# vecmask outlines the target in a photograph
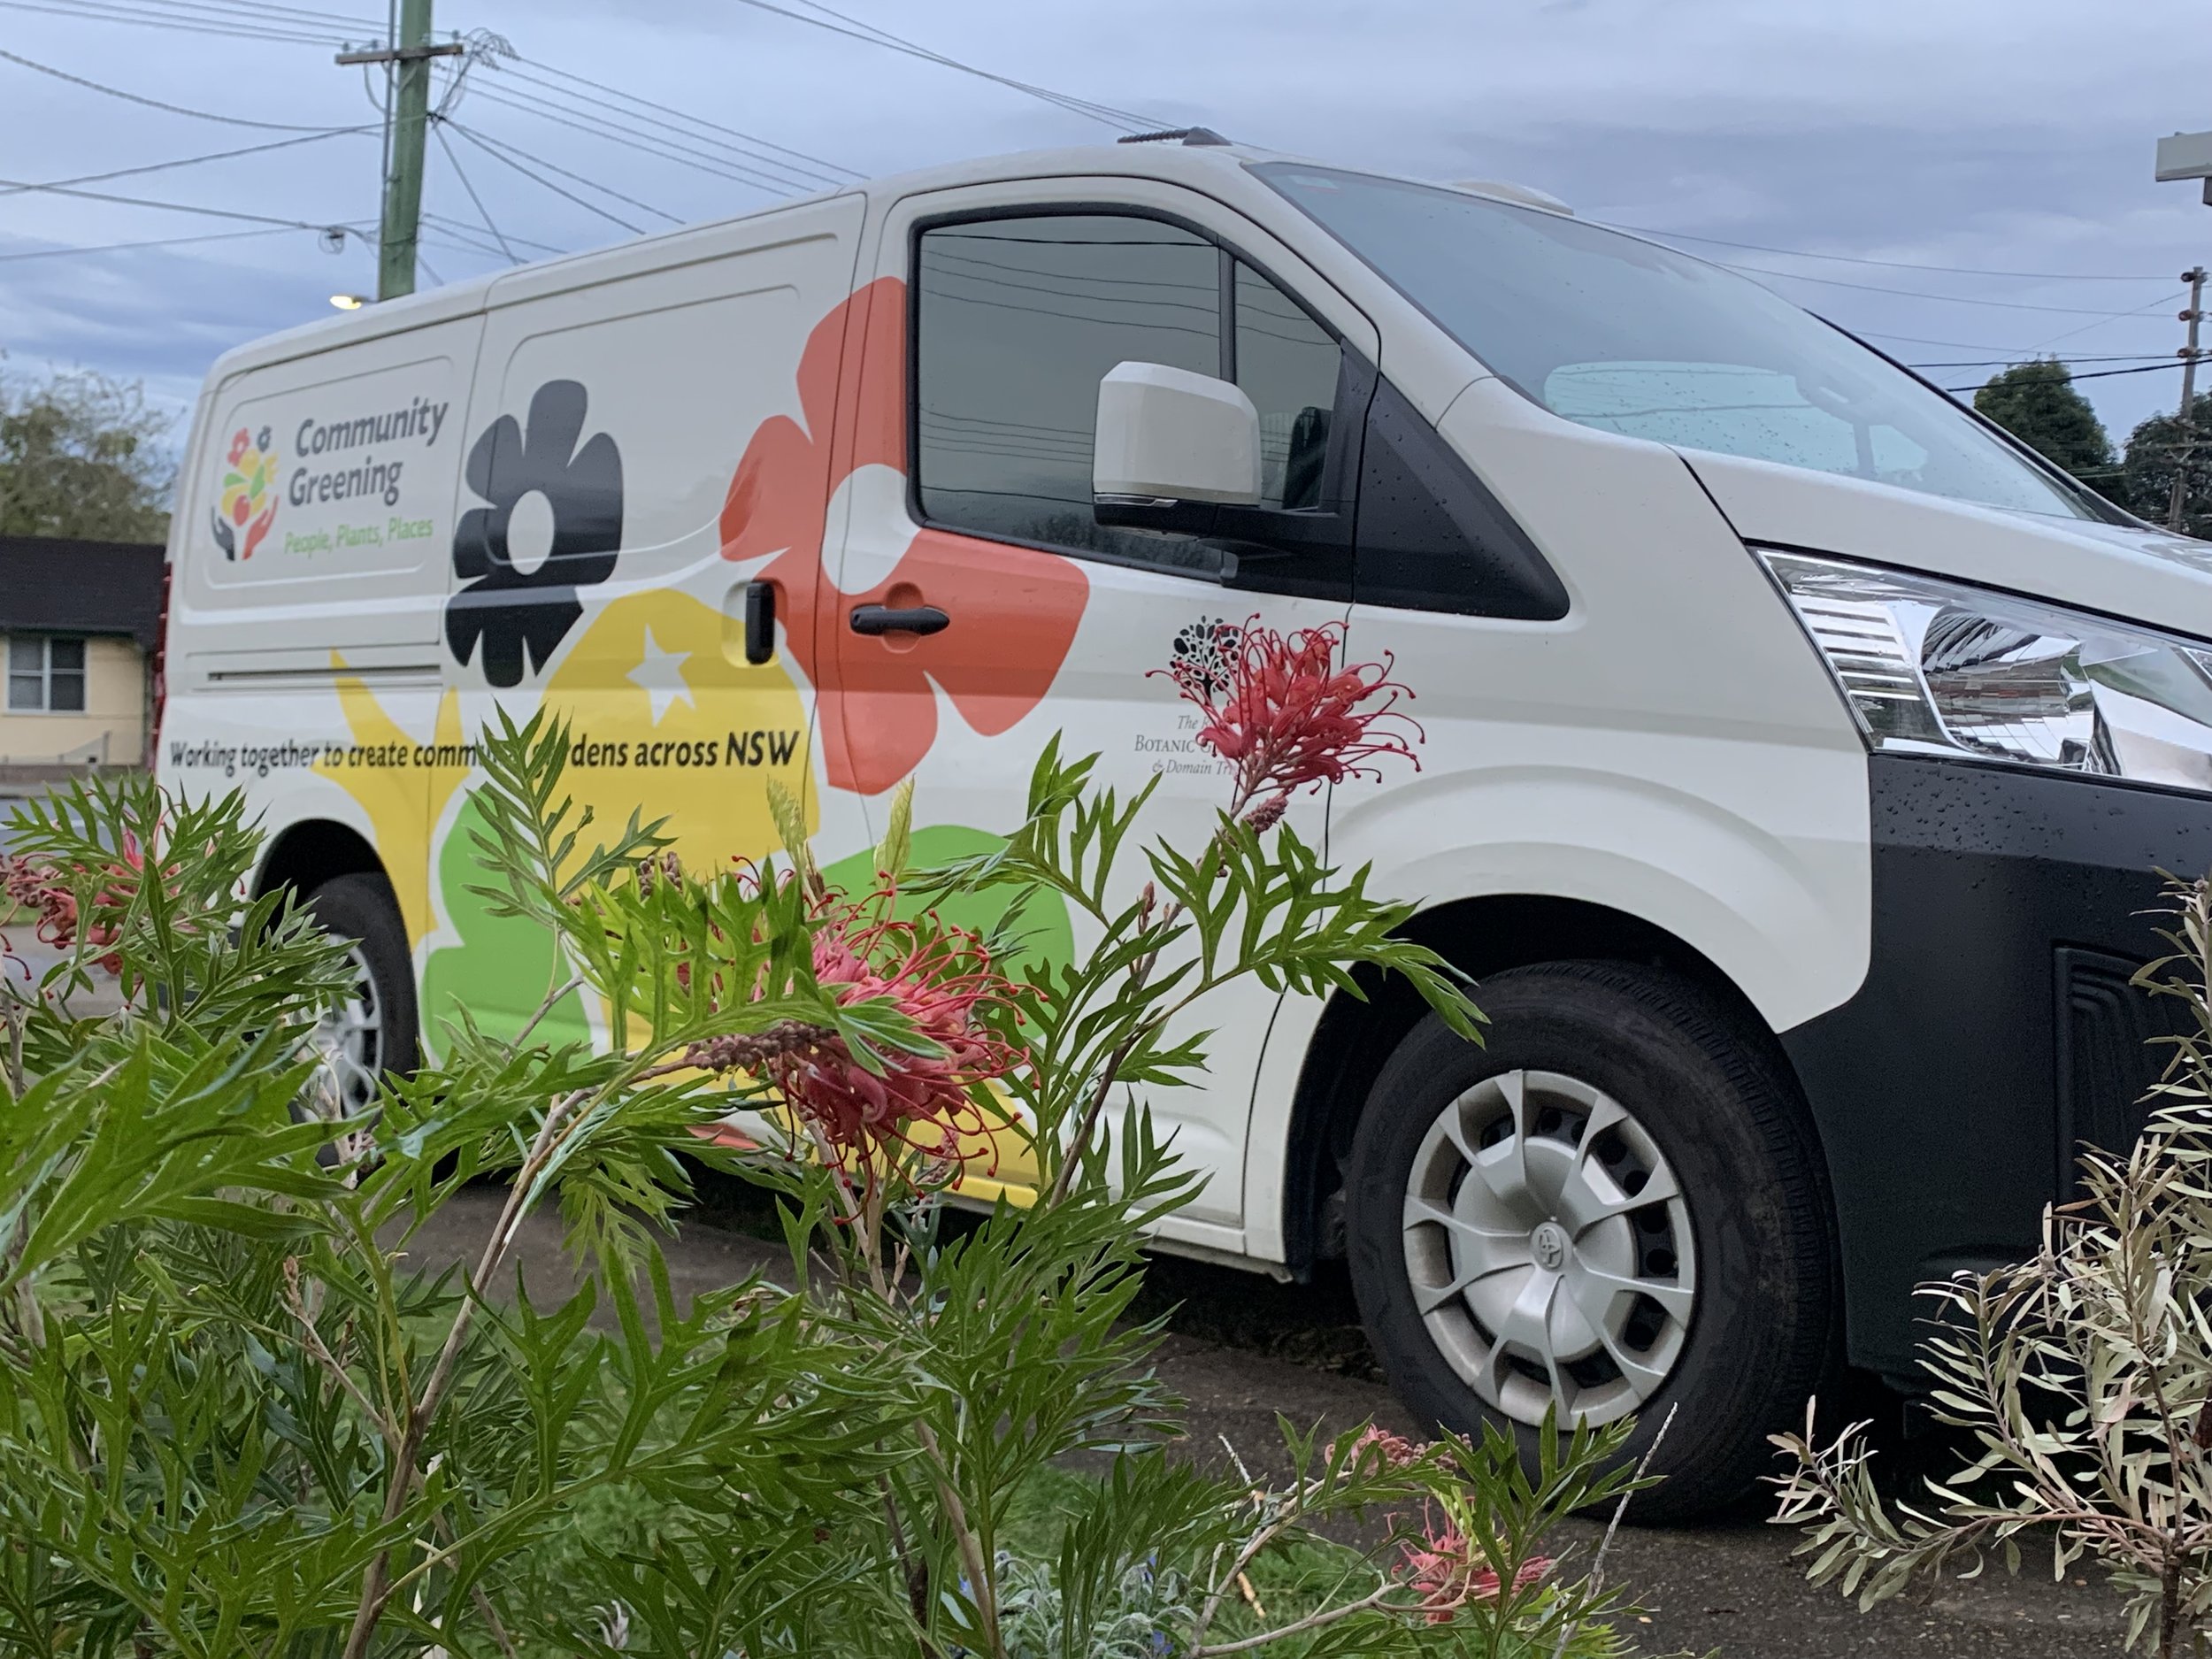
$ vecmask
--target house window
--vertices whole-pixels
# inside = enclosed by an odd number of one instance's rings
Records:
[[[10,712],[81,713],[86,708],[86,642],[82,638],[17,634],[7,641],[7,708]]]

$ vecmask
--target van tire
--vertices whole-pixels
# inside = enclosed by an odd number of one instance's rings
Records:
[[[1675,1409],[1651,1471],[1666,1478],[1630,1503],[1629,1517],[1651,1524],[1704,1517],[1742,1500],[1772,1460],[1767,1436],[1801,1426],[1807,1399],[1823,1386],[1840,1351],[1834,1222],[1817,1144],[1797,1089],[1764,1035],[1678,974],[1604,961],[1517,969],[1484,981],[1475,997],[1488,1019],[1486,1047],[1463,1041],[1432,1014],[1404,1039],[1377,1078],[1350,1152],[1346,1181],[1349,1266],[1367,1333],[1401,1400],[1432,1425],[1467,1433],[1486,1422],[1511,1431],[1532,1470],[1542,1434],[1538,1394],[1599,1401],[1588,1415],[1636,1416],[1622,1459],[1640,1462]],[[1556,1187],[1559,1219],[1534,1221],[1525,1245],[1493,1218],[1506,1202],[1544,1215],[1548,1171],[1587,1167],[1594,1187]],[[1659,1302],[1584,1277],[1586,1264],[1668,1285],[1686,1318],[1672,1324]],[[1616,1217],[1592,1194],[1664,1190],[1667,1164],[1687,1212],[1662,1202]],[[1680,1302],[1681,1258],[1648,1242],[1684,1226],[1693,1244],[1694,1298]],[[1483,1320],[1503,1307],[1497,1329],[1543,1333],[1553,1359],[1539,1363]],[[1519,1287],[1557,1264],[1558,1299],[1517,1300]],[[1450,1210],[1493,1231],[1430,1225],[1439,1190]],[[1595,1136],[1586,1133],[1607,1097],[1626,1114]],[[1578,1123],[1571,1084],[1601,1093]],[[1509,1413],[1476,1388],[1470,1373],[1519,1409]],[[1633,1401],[1665,1355],[1663,1380]],[[1428,1288],[1429,1315],[1417,1303],[1416,1272]],[[1486,1180],[1467,1160],[1470,1150],[1486,1152]],[[1597,1328],[1625,1307],[1610,1342]],[[1606,1186],[1617,1156],[1624,1187]],[[1409,1210],[1417,1179],[1425,1202]],[[1655,1328],[1648,1354],[1633,1345]]]
[[[375,1072],[402,1076],[412,1073],[419,1061],[419,1024],[411,954],[394,889],[382,874],[349,873],[324,881],[307,896],[304,908],[320,927],[334,939],[350,942],[357,953],[373,1002],[377,1042]]]

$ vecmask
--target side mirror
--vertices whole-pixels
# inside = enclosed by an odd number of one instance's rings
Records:
[[[1256,409],[1242,389],[1217,378],[1154,363],[1125,361],[1101,380],[1096,414],[1093,480],[1099,521],[1147,528],[1180,529],[1187,517],[1221,505],[1254,505],[1261,500],[1260,429]]]

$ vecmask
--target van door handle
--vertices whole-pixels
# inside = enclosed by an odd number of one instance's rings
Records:
[[[949,626],[951,618],[942,609],[926,605],[896,609],[873,603],[855,607],[849,614],[849,625],[853,632],[865,635],[879,635],[894,632],[907,632],[925,635],[940,632]]]
[[[773,659],[775,639],[775,590],[772,582],[757,580],[747,583],[743,591],[743,632],[745,661],[751,665],[762,665]]]

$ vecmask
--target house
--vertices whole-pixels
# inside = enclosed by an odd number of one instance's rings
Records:
[[[153,699],[153,676],[162,623],[165,549],[158,545],[0,535],[0,665],[4,667],[5,690],[0,696],[0,777],[33,780],[95,765],[136,765],[146,759]]]

